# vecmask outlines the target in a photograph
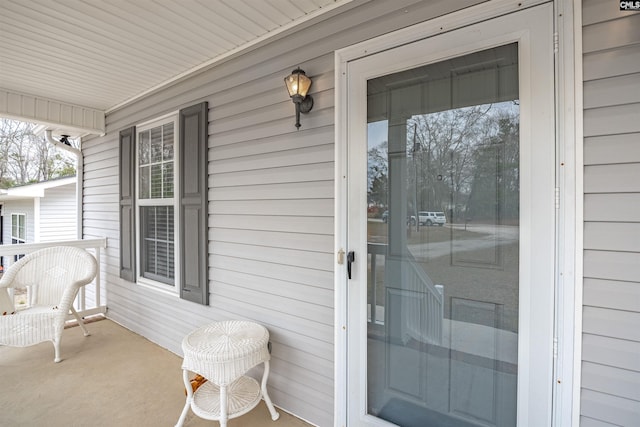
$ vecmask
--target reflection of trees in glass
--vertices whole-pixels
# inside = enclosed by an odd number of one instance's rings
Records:
[[[447,211],[454,209],[461,199],[460,195],[468,193],[471,177],[471,164],[473,160],[473,148],[481,138],[491,104],[457,109],[422,115],[413,116],[408,123],[408,132],[415,131],[414,135],[409,135],[408,140],[412,145],[409,152],[413,154],[414,166],[417,170],[416,177],[417,186],[416,199],[418,210]]]
[[[445,211],[453,222],[467,218],[484,219],[496,219],[498,204],[503,218],[518,218],[518,133],[519,121],[518,106],[512,102],[467,107],[411,117],[407,123],[407,150],[409,174],[408,190],[416,204],[416,210]]]
[[[173,123],[163,124],[163,152],[162,157],[165,161],[173,159],[173,143],[174,139],[173,128]]]
[[[517,102],[509,102],[480,105],[414,116],[407,120],[407,188],[410,211],[444,211],[451,222],[463,222],[467,219],[491,223],[517,220],[519,213],[519,107]],[[368,148],[368,206],[388,207],[388,142]]]
[[[388,146],[387,141],[368,150],[368,202],[369,206],[387,207],[388,203],[388,165],[387,154]]]
[[[489,137],[484,144],[478,146],[474,154],[473,184],[467,202],[467,216],[479,220],[490,220],[496,223],[511,222],[519,218],[519,126],[518,115],[502,114],[495,118],[496,134]]]

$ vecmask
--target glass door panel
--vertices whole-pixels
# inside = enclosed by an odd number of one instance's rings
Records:
[[[518,44],[514,43],[367,80],[367,136],[368,140],[367,207],[367,413],[403,427],[446,426],[515,426],[517,409],[520,195],[520,107],[518,83]]]

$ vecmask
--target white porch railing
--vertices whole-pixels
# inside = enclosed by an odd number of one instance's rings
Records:
[[[56,246],[72,246],[86,249],[93,253],[98,263],[98,271],[96,277],[93,282],[81,288],[74,304],[76,311],[83,317],[106,313],[106,288],[103,287],[100,276],[101,254],[101,249],[106,248],[106,238],[100,239],[91,239],[79,240],[57,241],[52,242],[0,245],[0,257],[2,257],[5,272],[13,264],[15,257],[21,255],[33,252],[44,248]],[[69,316],[68,320],[74,319],[73,316]],[[29,293],[26,300],[30,302]]]
[[[442,285],[434,284],[417,261],[411,254],[407,253],[400,263],[403,285],[398,295],[402,300],[402,317],[396,320],[401,322],[400,329],[402,335],[413,338],[421,342],[426,342],[438,345],[442,344],[444,316],[444,290]],[[368,303],[368,322],[375,324],[384,325],[387,320],[385,314],[385,306],[390,295],[385,295],[385,303],[381,304],[378,302],[377,281],[377,274],[378,258],[380,257],[386,268],[387,245],[379,243],[368,243],[369,267],[369,284],[371,291]]]

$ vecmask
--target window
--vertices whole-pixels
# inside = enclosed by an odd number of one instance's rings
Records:
[[[16,213],[11,213],[11,244],[22,244],[26,243],[26,214]],[[23,257],[25,255],[14,255],[14,262]]]
[[[175,226],[178,222],[175,191],[177,187],[177,176],[174,172],[177,154],[175,148],[177,144],[175,140],[177,124],[177,116],[146,125],[137,129],[137,147],[136,152],[137,174],[136,203],[138,207],[137,240],[139,267],[139,274],[142,283],[153,284],[157,282],[174,287],[176,274]]]
[[[11,218],[12,222],[11,233],[12,244],[26,243],[26,214],[12,213]]]
[[[149,285],[174,292],[183,299],[202,304],[208,305],[208,228],[207,196],[208,162],[207,158],[208,104],[204,102],[181,110],[177,114],[165,117],[134,127],[121,130],[119,137],[119,156],[120,178],[119,186],[120,246],[120,276],[123,280]]]

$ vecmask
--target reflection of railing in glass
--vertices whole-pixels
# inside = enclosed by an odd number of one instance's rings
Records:
[[[404,340],[412,338],[421,342],[441,345],[442,341],[444,310],[444,294],[442,285],[435,285],[411,254],[407,254],[401,263],[403,275],[402,291],[408,291],[403,299],[403,316],[400,328],[401,334]],[[383,325],[385,321],[384,301],[379,306],[377,287],[377,278],[378,256],[383,257],[383,264],[387,253],[387,244],[368,243],[368,254],[370,258],[369,269],[370,291],[368,321],[373,324]]]

